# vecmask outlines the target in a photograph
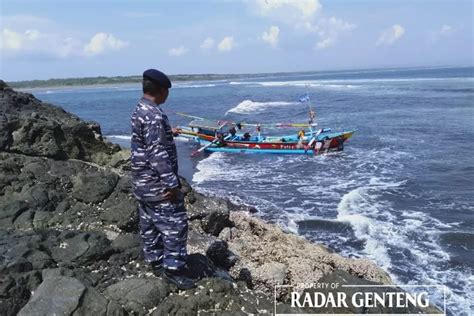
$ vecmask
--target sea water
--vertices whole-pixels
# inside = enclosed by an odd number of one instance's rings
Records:
[[[274,122],[307,122],[308,104],[297,102],[301,96],[308,92],[320,128],[327,127],[337,130],[358,129],[357,133],[346,144],[344,151],[323,156],[291,156],[213,153],[191,158],[190,154],[195,148],[192,143],[178,142],[181,172],[201,191],[232,197],[235,201],[257,206],[261,217],[310,240],[324,244],[347,256],[369,258],[388,271],[396,284],[447,285],[448,313],[456,315],[473,314],[474,306],[474,68],[421,68],[336,71],[278,75],[264,75],[247,79],[175,83],[164,109],[169,115],[172,125],[185,125],[190,121],[174,112],[183,112],[207,118],[259,123]],[[103,132],[110,140],[128,146],[130,135],[130,116],[141,93],[140,86],[131,84],[117,86],[36,90],[32,91],[39,99],[59,105],[82,118],[99,122]],[[297,134],[295,129],[263,130],[270,134]],[[441,307],[444,299],[438,296],[436,303]]]

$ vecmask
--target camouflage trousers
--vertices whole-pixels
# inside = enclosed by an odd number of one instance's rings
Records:
[[[178,203],[164,202],[145,202],[139,201],[138,209],[140,220],[140,234],[144,243],[143,248],[146,262],[162,262],[164,268],[175,270],[180,269],[186,262],[187,251],[186,247],[188,231],[187,214],[182,200]]]

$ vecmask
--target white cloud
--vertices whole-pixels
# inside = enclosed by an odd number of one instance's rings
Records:
[[[234,38],[231,36],[226,36],[228,37],[224,37],[220,43],[218,45],[218,50],[222,52],[229,51],[231,51],[235,45]]]
[[[377,46],[384,45],[391,45],[393,44],[401,38],[405,33],[405,28],[398,24],[395,24],[389,28],[382,31],[376,43]]]
[[[78,37],[77,33],[65,30],[53,20],[41,17],[29,15],[12,15],[8,16],[0,16],[2,27],[0,30],[0,53],[7,58],[26,56],[29,58],[64,58],[74,56],[92,56],[124,48],[128,43],[117,38],[110,34],[100,32],[96,34],[88,40]]]
[[[102,32],[99,32],[90,39],[89,43],[85,45],[84,49],[84,53],[89,56],[99,55],[105,53],[109,51],[114,51],[119,50],[127,46],[128,43],[119,39],[118,39],[111,34],[106,33]]]
[[[452,26],[444,24],[441,28],[439,32],[442,35],[447,35],[451,34],[453,30]]]
[[[335,45],[339,39],[340,35],[351,31],[357,26],[347,22],[341,19],[334,17],[328,19],[324,18],[319,21],[316,25],[307,24],[307,28],[311,31],[317,33],[319,37],[319,41],[317,42],[315,47],[318,49],[324,49]]]
[[[278,26],[271,26],[269,30],[263,32],[261,37],[263,41],[269,44],[274,48],[276,48],[278,44],[280,30]]]
[[[0,49],[7,57],[22,55],[48,57],[57,57],[62,58],[74,55],[79,55],[81,51],[81,45],[79,41],[70,37],[63,37],[57,34],[49,33],[44,33],[35,29],[19,32],[4,28],[0,34]]]
[[[454,28],[452,26],[445,24],[438,29],[439,30],[434,31],[431,33],[432,41],[435,42],[443,38],[447,38],[448,37],[454,32]]]
[[[0,46],[2,50],[12,51],[16,51],[21,49],[24,41],[24,36],[25,34],[18,33],[13,31],[9,29],[3,29],[1,35],[1,37]]]
[[[169,56],[171,56],[176,57],[181,56],[187,53],[188,51],[189,50],[184,47],[185,46],[181,46],[177,48],[171,48],[168,52]]]
[[[327,18],[322,15],[322,7],[319,0],[253,0],[249,2],[256,12],[261,16],[285,22],[292,26],[296,32],[304,33],[316,33],[318,38],[315,47],[319,49],[324,49],[333,46],[338,42],[341,35],[354,29],[357,26],[338,18],[334,17]],[[267,33],[264,38],[269,38]]]
[[[259,15],[272,17],[289,22],[292,22],[312,19],[317,12],[321,9],[321,5],[318,0],[255,0],[250,2]]]
[[[201,43],[200,48],[203,50],[209,50],[213,48],[214,46],[214,39],[210,37],[208,37]]]

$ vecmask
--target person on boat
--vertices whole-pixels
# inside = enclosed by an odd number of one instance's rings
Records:
[[[314,122],[314,118],[315,120],[316,115],[315,111],[312,109],[310,109],[309,112],[309,123],[311,126]]]
[[[224,144],[224,137],[223,133],[219,132],[216,132],[215,139],[214,143],[215,142],[219,144]]]
[[[243,137],[243,141],[250,141],[251,136],[249,132],[245,132],[247,133],[244,133]]]
[[[299,131],[297,136],[298,140],[303,139],[304,139],[305,135],[305,131],[303,130],[301,130]]]
[[[170,124],[166,115],[160,107],[167,99],[171,85],[169,78],[163,73],[154,69],[148,69],[143,74],[143,97],[139,100],[131,118],[132,133],[131,144],[131,170],[134,195],[138,202],[139,222],[145,260],[150,264],[155,275],[163,278],[166,282],[174,284],[180,289],[189,289],[195,286],[194,281],[183,275],[186,268],[187,252],[186,248],[188,231],[187,213],[184,204],[184,197],[180,190],[181,185],[178,176],[178,164],[177,153]]]
[[[235,128],[235,127],[232,126],[229,130],[230,131],[228,131],[232,138],[234,138],[237,132]]]
[[[297,138],[298,139],[297,148],[299,149],[304,147],[303,144],[305,135],[305,131],[304,130],[300,130],[298,133]]]

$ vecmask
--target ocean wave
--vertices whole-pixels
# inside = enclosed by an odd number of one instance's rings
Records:
[[[130,140],[131,139],[131,135],[107,135],[105,136],[106,138],[115,139]]]
[[[307,87],[327,89],[337,90],[340,89],[355,89],[360,87],[356,85],[346,84],[341,84],[329,83],[333,81],[327,81],[328,83],[325,83],[324,80],[309,81],[307,80],[302,80],[300,81],[271,81],[249,82],[230,82],[229,85],[255,85],[267,87],[279,87],[286,86],[303,87]],[[333,82],[339,82],[338,80]]]
[[[358,88],[359,86],[347,84],[333,84],[325,83],[318,81],[275,81],[271,82],[259,82],[258,84],[263,86],[270,87],[288,86],[305,87],[325,88],[332,89],[351,89]]]
[[[378,225],[377,220],[371,218],[376,214],[380,213],[382,205],[376,203],[368,197],[369,193],[367,187],[359,187],[349,192],[343,196],[337,207],[338,214],[337,220],[350,223],[354,230],[356,237],[365,241],[364,250],[370,257],[385,269],[388,270],[392,265],[391,259],[387,251],[386,244],[386,240],[377,238],[388,230],[386,226]],[[394,218],[390,218],[387,223],[391,224]],[[390,217],[390,212],[386,214]]]
[[[131,139],[131,135],[106,135],[105,138],[110,140],[113,141],[115,141],[114,140],[118,142],[123,141],[130,141]],[[177,141],[183,142],[187,142],[192,141],[188,138],[179,136],[174,138]]]
[[[214,87],[217,85],[215,84],[177,84],[176,83],[175,88],[201,88]]]
[[[229,82],[230,85],[242,85],[268,87],[301,87],[326,90],[338,90],[358,93],[383,89],[382,93],[386,93],[390,91],[392,93],[406,93],[411,91],[406,89],[406,85],[415,82],[425,83],[446,82],[453,83],[457,82],[465,84],[474,81],[474,78],[468,77],[454,77],[452,78],[387,78],[365,79],[326,79],[304,80],[267,81],[249,81]],[[410,92],[415,92],[421,89],[426,91],[441,92],[473,93],[471,88],[457,88],[453,89],[447,88],[421,88],[415,89]],[[403,89],[398,88],[398,84],[402,85]]]
[[[249,114],[257,112],[261,112],[265,110],[270,107],[283,106],[298,104],[295,102],[276,101],[264,102],[257,102],[250,100],[245,100],[241,102],[237,105],[237,106],[227,111],[226,114],[231,113],[245,114]]]
[[[350,191],[343,196],[337,207],[337,220],[350,223],[357,238],[364,241],[363,254],[391,273],[393,281],[398,284],[415,284],[436,285],[454,283],[465,293],[469,291],[468,271],[451,270],[445,271],[446,263],[450,262],[451,256],[440,243],[440,233],[453,227],[423,213],[410,210],[398,210],[385,200],[379,197],[384,193],[402,187],[405,183],[404,181],[392,182],[382,178],[374,178],[367,184]],[[446,291],[454,303],[450,310],[460,312],[470,307],[466,299],[448,287]],[[392,273],[400,269],[410,271],[410,278]],[[438,304],[442,304],[444,298],[440,294],[436,298]]]
[[[213,191],[217,188],[227,196],[232,196],[257,207],[262,218],[294,233],[302,234],[307,238],[339,250],[344,255],[369,258],[387,270],[397,284],[451,284],[447,292],[457,306],[451,309],[463,310],[469,305],[460,293],[469,293],[468,278],[473,276],[469,271],[445,270],[446,265],[450,260],[450,256],[440,243],[440,233],[453,230],[453,224],[445,223],[424,212],[401,208],[392,204],[393,198],[403,199],[412,193],[407,191],[408,179],[400,177],[408,161],[414,158],[410,153],[386,149],[364,150],[348,147],[347,151],[338,154],[314,157],[292,156],[260,156],[258,162],[249,155],[231,155],[223,153],[214,153],[199,162],[193,180],[196,186]],[[332,220],[335,228],[322,234],[310,226],[313,221]],[[457,292],[453,290],[452,284],[456,284]],[[442,302],[442,297],[438,297],[436,303]],[[343,228],[350,224],[351,229]],[[417,196],[408,196],[412,199]]]
[[[339,83],[343,84],[347,82],[362,83],[392,82],[401,82],[424,81],[462,81],[467,82],[474,81],[474,77],[449,77],[445,78],[441,77],[419,77],[417,78],[384,78],[362,79],[325,79],[303,80],[296,80],[274,81],[247,81],[229,82],[230,85],[257,85],[272,86],[293,85],[302,86],[300,85],[317,84],[322,84],[320,85],[335,83]]]

